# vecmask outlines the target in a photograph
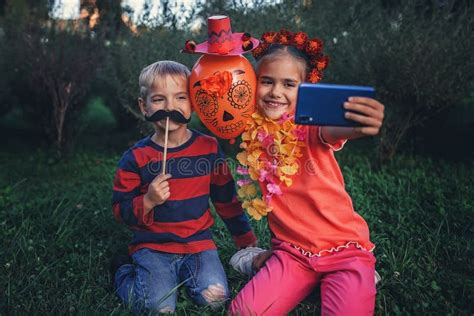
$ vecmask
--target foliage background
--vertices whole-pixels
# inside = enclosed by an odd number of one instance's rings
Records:
[[[115,167],[122,152],[150,130],[137,113],[138,75],[144,66],[160,59],[173,59],[191,67],[198,57],[178,53],[187,38],[202,42],[206,37],[205,19],[212,14],[231,15],[233,31],[250,31],[255,37],[271,29],[303,30],[322,39],[331,61],[323,82],[368,85],[376,87],[378,97],[386,106],[386,118],[381,136],[353,142],[337,156],[355,207],[368,222],[376,247],[377,269],[384,278],[378,290],[376,313],[380,315],[430,314],[449,315],[473,315],[474,283],[472,242],[473,238],[473,148],[468,142],[474,131],[473,38],[474,7],[470,1],[384,0],[365,1],[360,0],[280,1],[270,5],[265,1],[197,1],[192,10],[180,11],[173,1],[158,1],[162,9],[158,20],[146,14],[133,26],[120,19],[123,11],[118,1],[83,1],[82,7],[91,12],[99,10],[101,19],[93,28],[89,28],[90,16],[78,21],[54,21],[48,16],[49,0],[0,0],[0,129],[3,133],[0,155],[0,243],[0,314],[128,314],[115,298],[109,285],[108,264],[113,252],[125,252],[130,233],[114,221],[110,209],[110,190]],[[221,222],[217,220],[214,235],[225,263],[235,250]],[[317,291],[298,307],[292,314],[311,315],[319,311]],[[177,314],[212,314],[209,310],[194,307],[182,292]],[[226,267],[234,295],[247,280]],[[269,244],[265,221],[252,224],[264,246]],[[55,118],[66,103],[62,137],[58,137]],[[221,142],[230,157],[235,157],[236,146]],[[204,130],[198,119],[193,117],[192,127]],[[200,30],[189,28],[197,21],[205,22]],[[71,85],[79,92],[72,96]],[[45,85],[45,77],[54,84]]]

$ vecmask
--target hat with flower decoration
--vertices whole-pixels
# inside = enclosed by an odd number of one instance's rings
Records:
[[[251,51],[259,45],[259,40],[253,37],[248,33],[232,33],[230,20],[229,16],[217,15],[208,18],[208,38],[205,42],[198,44],[191,40],[186,41],[185,46],[182,52],[189,53],[214,55],[225,56],[234,56],[243,54]]]

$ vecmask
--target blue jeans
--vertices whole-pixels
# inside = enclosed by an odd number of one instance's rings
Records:
[[[177,291],[178,285],[185,285],[191,299],[200,306],[213,305],[220,302],[210,300],[207,290],[217,288],[221,289],[219,299],[221,303],[229,297],[229,292],[226,275],[216,250],[210,250],[192,254],[176,254],[159,252],[148,249],[142,249],[132,254],[133,264],[127,264],[120,267],[115,274],[115,285],[116,292],[120,299],[136,313],[143,313],[172,312],[176,309]]]

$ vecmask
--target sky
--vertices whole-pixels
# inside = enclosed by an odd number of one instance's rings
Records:
[[[55,0],[53,6],[51,14],[52,18],[65,19],[75,19],[79,18],[80,0]],[[122,7],[131,7],[134,11],[132,16],[132,20],[137,21],[142,13],[142,10],[147,2],[150,6],[150,17],[157,17],[159,14],[159,5],[160,1],[155,0],[122,0]],[[197,0],[176,0],[172,3],[175,4],[179,7],[183,4],[187,7],[191,7]]]
[[[55,0],[53,6],[51,13],[51,17],[57,19],[75,19],[79,18],[80,10],[80,0]]]
[[[113,0],[116,1],[121,1],[123,7],[129,7],[132,9],[131,20],[136,24],[140,24],[140,18],[143,17],[143,9],[147,4],[150,8],[148,18],[145,24],[149,26],[161,25],[160,6],[160,0]],[[80,0],[54,0],[53,8],[50,14],[51,17],[57,19],[78,19],[80,15]],[[184,6],[185,10],[196,6],[199,0],[171,0],[170,2],[171,12],[175,13],[175,17],[177,18],[177,27],[183,27],[185,23],[190,23],[185,14],[181,14],[180,11],[181,6]],[[194,19],[188,27],[192,30],[199,30],[206,22],[201,19]],[[282,0],[266,0],[267,5],[276,4]],[[253,1],[249,0],[241,0],[242,4],[252,6]]]

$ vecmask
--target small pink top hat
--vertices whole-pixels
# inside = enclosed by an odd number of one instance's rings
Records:
[[[255,49],[259,44],[259,40],[253,37],[248,33],[232,33],[230,20],[229,16],[217,15],[208,18],[208,37],[207,41],[199,44],[197,44],[193,41],[189,40],[186,42],[185,47],[182,52],[189,53],[215,55],[224,56],[232,56],[241,55]]]

